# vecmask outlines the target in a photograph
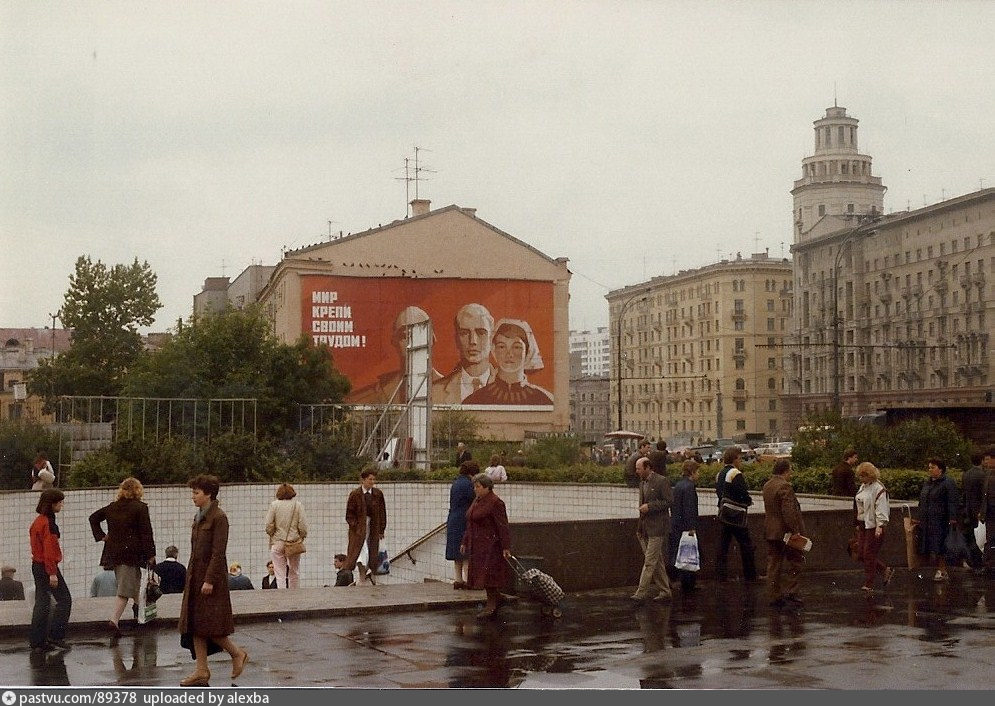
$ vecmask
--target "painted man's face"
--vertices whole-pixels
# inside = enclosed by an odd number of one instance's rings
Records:
[[[467,311],[459,314],[456,321],[456,342],[460,352],[462,364],[478,364],[486,361],[490,351],[490,340],[491,334],[489,323],[483,315],[477,312]]]

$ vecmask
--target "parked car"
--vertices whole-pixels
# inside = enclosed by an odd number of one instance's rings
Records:
[[[758,447],[756,450],[756,457],[758,461],[765,462],[771,462],[782,459],[790,458],[794,446],[793,442],[780,442]]]
[[[716,446],[712,445],[703,445],[689,448],[691,453],[700,455],[704,463],[711,463],[721,461],[722,455],[722,450]]]

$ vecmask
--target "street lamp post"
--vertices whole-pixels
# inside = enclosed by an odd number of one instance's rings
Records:
[[[621,306],[618,317],[617,330],[616,351],[618,372],[617,383],[618,419],[618,429],[622,430],[622,380],[623,376],[622,365],[621,346],[622,320],[625,312],[629,305],[639,297],[638,301],[644,301],[648,298],[645,294],[638,292],[629,297]]]

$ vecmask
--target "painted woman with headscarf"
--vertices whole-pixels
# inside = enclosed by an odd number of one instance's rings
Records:
[[[463,400],[463,404],[502,405],[553,405],[552,393],[528,381],[526,373],[543,369],[544,365],[530,325],[523,320],[502,319],[497,322],[492,339],[492,349],[491,354],[495,361],[496,373],[492,381]]]

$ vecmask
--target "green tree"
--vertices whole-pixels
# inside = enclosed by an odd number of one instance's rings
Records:
[[[264,435],[278,437],[289,431],[297,431],[297,403],[340,402],[349,389],[349,381],[334,368],[330,351],[326,346],[316,347],[305,337],[290,345],[281,342],[272,334],[269,323],[258,306],[242,310],[228,309],[219,313],[190,319],[160,350],[144,353],[129,371],[124,387],[125,395],[138,397],[253,398],[257,400],[257,425]]]
[[[28,384],[29,392],[43,397],[49,405],[59,395],[116,395],[120,393],[123,377],[142,351],[142,341],[138,329],[153,324],[155,312],[162,306],[155,289],[157,279],[147,262],[139,263],[137,259],[130,265],[119,264],[109,267],[99,260],[93,262],[88,255],[77,258],[74,272],[70,277],[60,316],[64,326],[73,330],[72,346],[65,354],[44,361],[30,374]]]

